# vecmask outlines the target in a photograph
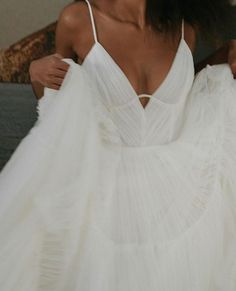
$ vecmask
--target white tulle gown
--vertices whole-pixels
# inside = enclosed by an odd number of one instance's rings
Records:
[[[171,68],[163,83],[150,98],[148,105],[144,108],[126,76],[97,39],[92,10],[89,6],[95,40],[94,45],[81,66],[69,59],[64,59],[70,66],[62,85],[59,91],[46,88],[38,104],[38,120],[17,148],[0,174],[0,291],[7,291],[236,291],[236,82],[228,65],[207,66],[194,77],[194,70],[192,54],[185,41],[183,32],[177,53]]]

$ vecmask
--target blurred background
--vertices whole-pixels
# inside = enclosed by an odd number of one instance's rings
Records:
[[[28,69],[31,61],[46,55],[54,53],[56,20],[63,7],[73,0],[30,0],[0,0],[0,25],[1,29],[0,38],[0,170],[4,166],[19,143],[28,132],[33,125],[37,118],[36,111],[37,101],[33,93],[30,83]],[[213,47],[199,39],[197,43],[197,48],[193,60],[197,63],[212,53],[214,49]],[[225,38],[236,38],[236,21],[235,25]],[[235,20],[236,18],[236,6],[231,6],[235,13]],[[233,0],[233,4],[236,5],[236,0]]]
[[[24,37],[33,33],[47,25],[53,22],[57,19],[59,13],[65,5],[73,1],[67,0],[29,0],[23,0],[19,1],[15,0],[0,0],[0,25],[1,29],[0,44],[0,48],[6,48],[17,41]]]

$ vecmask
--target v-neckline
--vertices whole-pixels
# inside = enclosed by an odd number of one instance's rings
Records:
[[[185,40],[181,37],[176,53],[169,69],[164,79],[159,86],[155,89],[153,93],[148,95],[150,99],[148,102],[145,107],[142,105],[139,98],[140,98],[130,81],[120,66],[114,59],[111,55],[99,41],[96,41],[91,48],[85,57],[81,65],[82,66],[84,66],[89,59],[90,56],[96,47],[99,47],[105,55],[105,56],[109,58],[110,61],[113,66],[118,72],[125,82],[129,88],[131,92],[132,95],[137,99],[143,110],[147,111],[146,110],[151,102],[151,101],[157,94],[160,90],[166,83],[168,80],[170,76],[177,59],[180,50],[182,45]]]
[[[111,55],[100,42],[97,41],[98,46],[102,49],[103,52],[107,55],[111,62],[117,70],[118,70],[120,74],[131,89],[131,90],[136,97],[139,98],[139,95],[142,95],[137,93],[130,81],[124,72],[121,68],[121,67],[114,59]],[[179,54],[180,48],[182,44],[183,39],[181,39],[178,46],[175,56],[172,62],[169,70],[164,79],[158,87],[156,88],[152,94],[147,94],[152,97],[155,96],[160,89],[169,77],[170,74],[173,68],[175,61],[176,63],[177,55]]]
[[[184,38],[181,38],[174,58],[168,71],[164,79],[161,83],[154,91],[152,94],[148,94],[147,97],[148,95],[150,99],[148,102],[145,107],[141,104],[140,97],[138,96],[142,94],[137,94],[137,93],[130,81],[120,66],[114,59],[111,55],[99,41],[96,41],[87,54],[82,63],[81,66],[84,66],[87,61],[92,53],[93,50],[97,47],[99,47],[105,55],[109,59],[111,63],[118,72],[123,79],[124,81],[127,85],[128,86],[131,93],[137,100],[143,111],[146,111],[152,101],[152,100],[158,93],[161,89],[167,82],[172,72],[173,68],[175,64],[181,48],[183,43],[185,42]]]
[[[160,85],[156,88],[152,94],[146,94],[144,95],[150,98],[147,103],[146,106],[143,106],[140,100],[140,95],[141,95],[145,94],[138,94],[137,93],[132,84],[121,67],[107,50],[99,41],[97,35],[96,26],[93,14],[92,7],[89,0],[85,0],[88,6],[91,21],[94,39],[95,41],[92,47],[84,59],[81,65],[82,66],[84,65],[89,58],[90,54],[91,55],[95,48],[99,47],[101,50],[110,61],[113,66],[118,72],[120,76],[124,81],[124,82],[130,90],[130,94],[134,96],[132,97],[139,102],[137,103],[144,113],[150,106],[150,104],[156,95],[163,87],[167,82],[172,72],[178,56],[179,56],[179,52],[182,46],[182,43],[186,45],[190,53],[191,53],[192,61],[193,63],[193,58],[192,53],[184,38],[184,22],[182,18],[182,24],[181,37],[176,53],[168,71],[166,75]],[[154,99],[158,100],[158,97]]]

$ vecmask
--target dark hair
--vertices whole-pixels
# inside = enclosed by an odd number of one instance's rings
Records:
[[[218,43],[224,40],[224,35],[226,35],[233,25],[233,19],[235,22],[235,14],[233,17],[233,8],[230,0],[147,0],[147,4],[146,17],[148,22],[159,31],[175,33],[180,26],[182,18],[183,18],[194,27],[196,31],[200,34],[202,38],[209,42]]]

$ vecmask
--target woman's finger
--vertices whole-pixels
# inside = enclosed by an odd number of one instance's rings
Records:
[[[236,60],[235,62],[231,64],[231,69],[235,79],[236,79]]]
[[[53,77],[52,79],[52,83],[59,85],[61,85],[64,79],[64,78]]]
[[[52,72],[54,73],[49,74],[50,78],[51,76],[64,79],[65,75],[66,75],[66,71],[60,70],[61,69],[56,69]]]
[[[60,85],[56,84],[52,84],[47,88],[56,89],[54,90],[59,90],[60,89]]]
[[[68,71],[70,65],[63,61],[59,60],[56,64],[56,68],[66,72]]]

